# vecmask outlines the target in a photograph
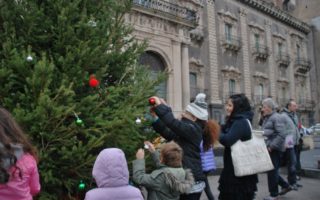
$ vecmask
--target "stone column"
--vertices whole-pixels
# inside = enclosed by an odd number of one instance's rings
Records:
[[[294,52],[292,48],[295,48],[293,47],[292,46],[292,39],[289,33],[287,35],[287,41],[288,51],[290,59],[290,63],[287,70],[287,74],[289,75],[289,88],[290,94],[289,99],[291,98],[295,99],[296,98],[295,93],[295,83],[294,72],[295,56]]]
[[[266,21],[265,25],[266,33],[266,42],[269,53],[268,63],[269,73],[270,89],[270,93],[273,98],[276,99],[277,95],[276,94],[276,81],[275,64],[273,51],[271,27],[271,23],[270,21]]]
[[[189,104],[190,100],[190,89],[189,70],[189,62],[188,45],[186,44],[182,44],[182,52],[181,63],[182,75],[181,73],[182,79],[182,107],[183,109]]]
[[[181,72],[181,43],[176,41],[172,41],[172,46],[173,50],[172,52],[173,64],[172,62],[173,74],[173,102],[172,107],[175,114],[180,113],[182,110],[182,95]]]
[[[209,62],[210,76],[209,74],[210,92],[211,97],[210,99],[210,103],[215,104],[221,104],[222,102],[220,98],[219,97],[219,75],[218,77],[219,71],[218,63],[217,46],[216,22],[215,15],[215,2],[213,1],[207,1],[207,17],[208,25],[207,23],[208,31],[208,40]]]
[[[243,60],[243,68],[244,88],[244,92],[249,99],[251,99],[251,75],[250,71],[249,52],[249,45],[247,29],[247,10],[243,8],[240,8],[240,19],[241,39],[242,44]]]

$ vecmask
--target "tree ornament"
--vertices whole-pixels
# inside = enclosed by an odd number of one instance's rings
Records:
[[[149,104],[153,106],[154,104],[155,106],[156,100],[155,102],[155,98],[151,97],[150,99],[149,97]]]
[[[99,81],[96,79],[94,75],[90,75],[89,84],[90,87],[94,88],[98,86],[99,86]]]
[[[137,123],[135,124],[141,124],[141,120],[138,116],[135,122]]]
[[[79,118],[79,116],[74,112],[73,112],[76,118],[76,124],[80,126],[83,126],[83,120]]]
[[[83,121],[79,118],[77,118],[76,123],[76,124],[81,125],[83,124]]]
[[[30,62],[33,61],[33,57],[30,55],[28,55],[26,59],[29,63]]]
[[[86,186],[84,182],[81,180],[78,186],[79,191],[80,190],[84,190]]]

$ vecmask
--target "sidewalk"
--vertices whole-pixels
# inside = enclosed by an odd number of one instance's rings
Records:
[[[320,149],[312,149],[314,150],[303,151],[301,154],[301,164],[303,172],[303,176],[301,181],[298,182],[304,186],[297,191],[292,191],[283,196],[280,197],[280,200],[320,200],[320,169],[318,169],[318,160],[320,160]],[[218,199],[218,193],[219,195],[218,186],[219,175],[223,167],[223,161],[222,152],[220,148],[219,150],[215,150],[216,156],[215,160],[216,160],[217,169],[213,176],[209,176],[209,180],[211,188],[214,194],[216,200]],[[265,197],[269,195],[268,189],[267,178],[266,172],[262,174],[259,174],[258,192],[257,193],[256,200],[261,200]],[[285,170],[281,169],[281,175],[286,179],[286,175],[284,174]],[[201,200],[207,200],[206,196],[204,194],[201,196]]]
[[[310,178],[302,177],[302,180],[298,182],[304,186],[297,191],[291,191],[285,195],[280,197],[280,200],[319,200],[320,198],[320,179],[314,179]],[[261,200],[265,197],[269,195],[268,189],[267,178],[266,174],[259,174],[258,192],[257,193],[256,200]],[[218,183],[219,177],[220,176],[217,175],[213,176],[209,176],[209,182],[212,190],[215,197],[215,200],[218,200],[218,196],[219,192],[217,188],[218,188]],[[204,191],[201,197],[201,200],[207,200],[207,198],[204,194]],[[284,178],[287,176],[282,174]]]
[[[302,170],[303,172],[303,176],[311,178],[316,178],[320,179],[320,169],[318,169],[318,160],[320,160],[320,149],[314,149],[312,150],[302,151],[300,157]],[[215,149],[216,157],[215,157],[217,169],[214,175],[219,175],[223,167],[223,159],[221,150],[220,148],[216,154],[216,150]],[[286,170],[282,170],[280,171],[284,171]]]
[[[312,149],[314,150],[302,151],[301,154],[300,158],[301,162],[301,166],[303,171],[303,176],[312,178],[316,178],[320,179],[320,170],[318,167],[318,162],[320,159],[320,149]]]

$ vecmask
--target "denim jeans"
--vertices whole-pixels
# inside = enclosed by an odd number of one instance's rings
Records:
[[[280,162],[281,152],[276,150],[271,150],[273,151],[269,152],[274,168],[273,170],[268,171],[267,175],[268,177],[268,186],[270,194],[270,196],[274,197],[278,196],[279,191],[278,184],[280,184],[279,180],[279,170]],[[289,187],[288,183],[287,183],[282,179],[284,182],[281,181],[281,187],[285,187],[283,188]]]

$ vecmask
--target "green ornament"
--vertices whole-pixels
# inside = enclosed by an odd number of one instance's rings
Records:
[[[76,123],[76,124],[81,125],[83,125],[83,121],[79,118],[77,118]]]
[[[84,181],[80,181],[79,185],[78,186],[79,190],[84,190],[86,185],[84,185],[86,184],[82,182]]]

